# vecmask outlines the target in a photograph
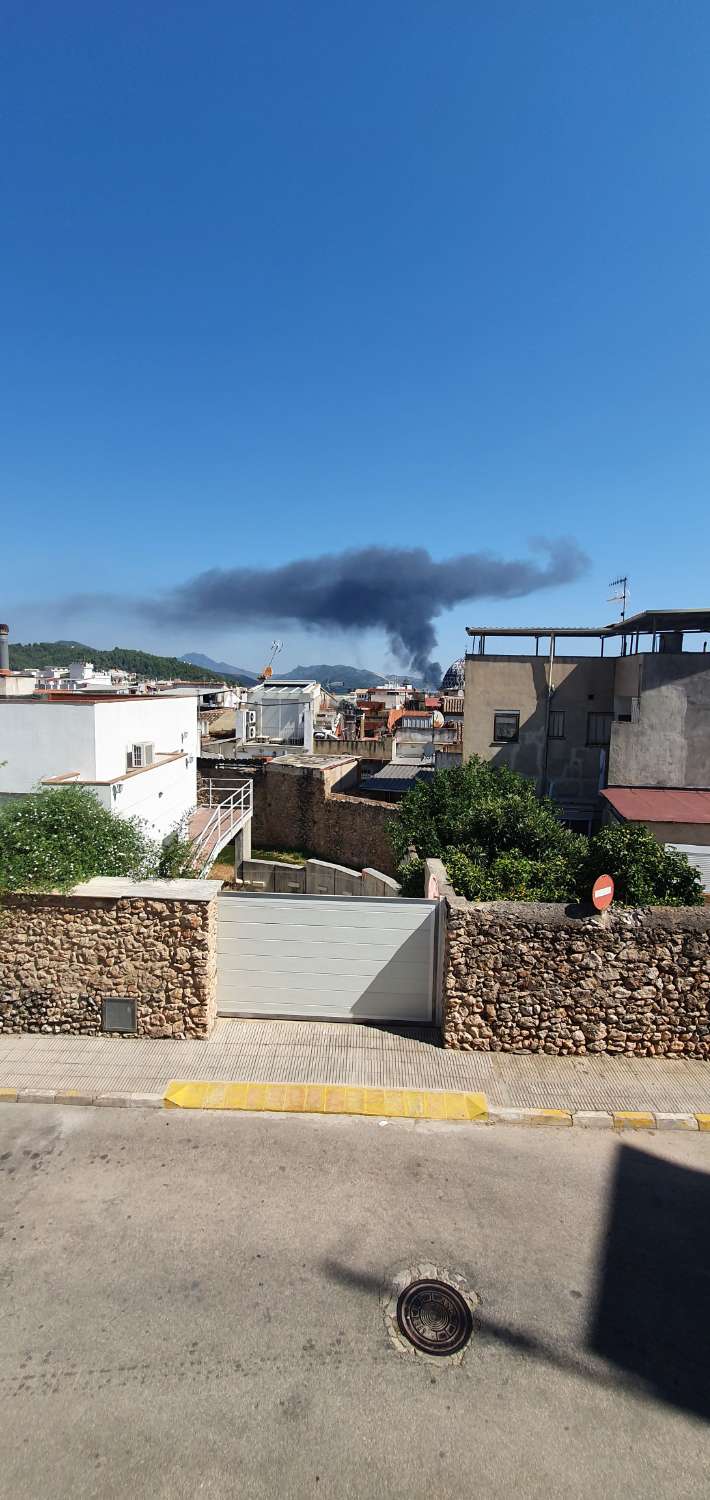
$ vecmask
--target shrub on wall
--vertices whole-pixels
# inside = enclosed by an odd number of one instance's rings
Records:
[[[690,865],[685,855],[659,844],[644,825],[609,825],[602,828],[589,842],[588,854],[581,868],[578,887],[581,894],[588,894],[595,879],[602,874],[610,874],[614,880],[616,901],[631,906],[687,906],[704,904],[703,885],[698,871]]]
[[[186,874],[184,841],[178,840],[174,856],[150,841],[136,819],[121,819],[102,806],[88,789],[77,785],[45,789],[36,794],[9,803],[0,809],[0,891],[33,891],[64,890],[95,876],[121,876],[133,879],[145,879],[161,874]]]
[[[429,781],[417,781],[404,797],[390,833],[405,894],[422,894],[421,859],[434,856],[443,860],[455,891],[469,900],[523,900],[556,902],[589,898],[595,877],[605,873],[614,876],[618,901],[630,905],[695,905],[703,902],[701,881],[684,856],[662,847],[644,827],[607,827],[590,840],[565,828],[552,801],[537,797],[533,782],[506,767],[496,768],[474,756],[465,765],[437,772]]]

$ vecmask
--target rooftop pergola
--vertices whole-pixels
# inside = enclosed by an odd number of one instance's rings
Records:
[[[658,638],[664,636],[682,636],[687,633],[710,633],[710,610],[649,610],[604,626],[596,627],[577,626],[569,627],[531,625],[511,627],[489,626],[466,626],[467,634],[478,642],[478,654],[485,655],[485,643],[488,638],[509,639],[535,639],[535,655],[539,654],[540,639],[549,640],[551,652],[558,639],[596,639],[600,641],[600,654],[604,655],[604,643],[609,638],[622,637],[622,654],[628,654],[629,649],[639,651],[639,637],[649,635],[653,638],[652,651],[656,651]]]

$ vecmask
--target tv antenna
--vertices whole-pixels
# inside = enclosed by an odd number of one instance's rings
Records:
[[[620,576],[610,582],[609,587],[617,592],[612,592],[608,598],[607,602],[621,602],[621,609],[620,618],[622,622],[625,620],[627,604],[630,594],[629,580],[628,576]]]

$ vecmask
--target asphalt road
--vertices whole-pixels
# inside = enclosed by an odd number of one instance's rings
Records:
[[[576,1500],[707,1497],[710,1468],[710,1269],[710,1136],[617,1138],[574,1131],[108,1109],[7,1106],[0,1108],[0,1493],[4,1497],[132,1497],[409,1497],[479,1496]],[[460,1367],[399,1354],[387,1340],[379,1291],[396,1269],[422,1261],[448,1266],[463,1275],[480,1298],[474,1338]]]

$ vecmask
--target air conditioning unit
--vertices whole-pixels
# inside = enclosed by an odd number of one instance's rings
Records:
[[[257,734],[256,725],[250,723],[247,730],[247,739],[255,739]]]
[[[256,725],[256,710],[252,709],[247,711],[247,720],[249,724]]]
[[[154,760],[154,744],[149,742],[143,742],[135,744],[128,749],[126,755],[126,762],[127,770],[143,768],[151,765]]]

